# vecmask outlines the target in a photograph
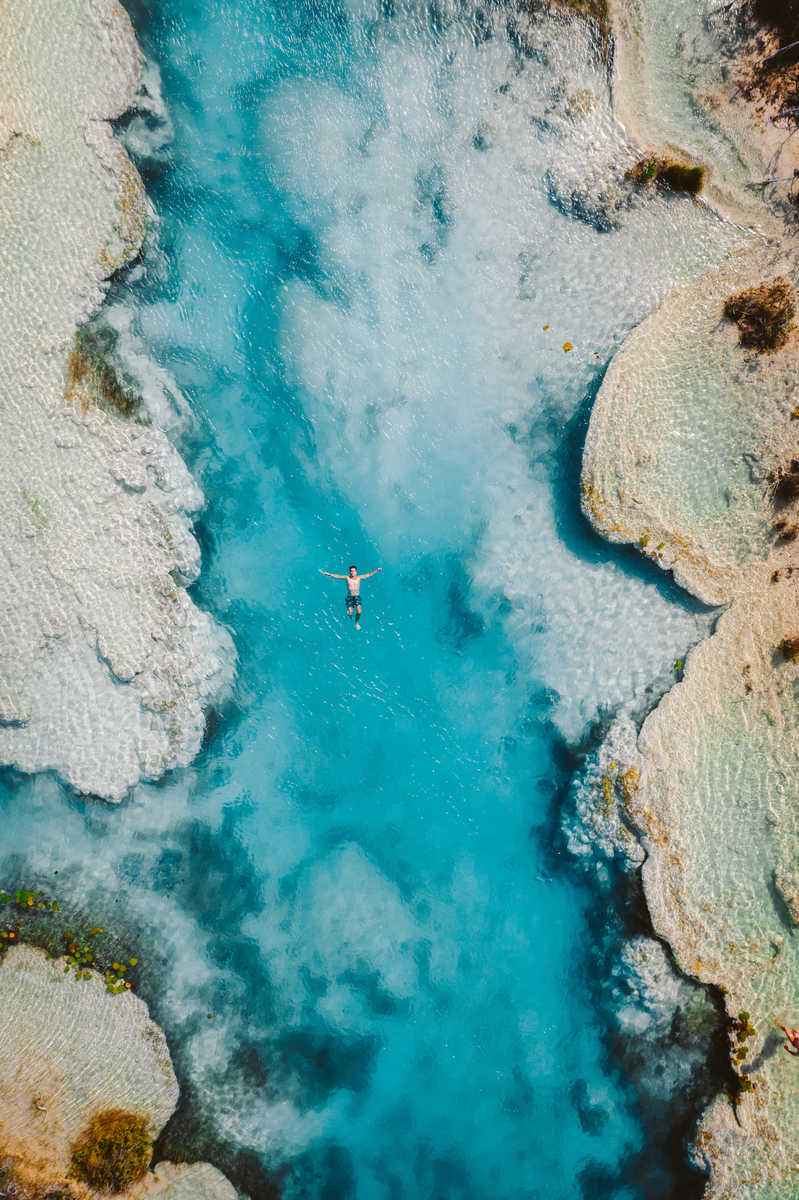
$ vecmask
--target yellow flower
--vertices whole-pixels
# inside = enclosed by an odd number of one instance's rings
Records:
[[[563,345],[564,352],[568,352],[573,349],[573,345],[569,342],[565,342]]]

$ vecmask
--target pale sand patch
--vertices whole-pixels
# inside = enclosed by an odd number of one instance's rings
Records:
[[[722,987],[730,1015],[747,1011],[756,1030],[739,1070],[751,1073],[756,1091],[740,1098],[736,1113],[730,1098],[720,1097],[703,1120],[695,1151],[713,1169],[708,1197],[765,1197],[799,1184],[799,1158],[794,1151],[799,1127],[799,1073],[794,1062],[781,1048],[774,1021],[796,1024],[799,953],[795,932],[799,917],[799,813],[795,796],[799,771],[799,668],[778,654],[780,640],[799,632],[799,594],[794,580],[770,585],[762,595],[738,598],[720,620],[716,633],[689,655],[685,677],[647,718],[640,733],[641,781],[629,797],[628,816],[640,831],[648,856],[642,870],[648,904],[656,931],[669,941],[678,963],[687,974]]]
[[[757,242],[748,250],[732,255],[722,267],[674,295],[634,331],[612,361],[594,404],[584,451],[582,478],[582,509],[590,521],[610,541],[633,543],[707,604],[721,604],[764,587],[773,570],[799,561],[797,544],[778,541],[773,525],[778,516],[770,497],[768,473],[795,456],[799,447],[799,426],[793,414],[799,403],[799,336],[793,332],[784,348],[766,356],[741,349],[737,326],[723,317],[724,300],[731,294],[788,270],[784,257],[767,254]]]

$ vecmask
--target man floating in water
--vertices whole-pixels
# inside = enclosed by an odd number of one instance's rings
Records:
[[[347,575],[341,575],[327,572],[320,569],[320,573],[330,578],[346,580],[348,589],[346,600],[347,614],[351,617],[354,611],[356,615],[356,629],[360,630],[360,620],[362,609],[362,604],[360,594],[360,582],[382,571],[382,567],[359,576],[356,566],[351,565]]]
[[[790,1029],[778,1022],[778,1028],[782,1029],[789,1041],[783,1043],[783,1048],[794,1056],[799,1057],[799,1029]]]

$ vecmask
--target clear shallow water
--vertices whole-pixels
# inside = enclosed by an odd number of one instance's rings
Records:
[[[195,4],[166,0],[137,12],[146,48],[160,64],[175,137],[167,163],[142,160],[160,220],[143,272],[116,295],[138,335],[190,399],[203,425],[189,451],[210,503],[202,525],[206,568],[197,594],[234,630],[241,662],[235,704],[196,765],[113,811],[65,797],[52,779],[16,783],[5,800],[15,835],[15,871],[60,874],[59,890],[138,932],[148,964],[142,984],[176,1051],[189,1102],[181,1134],[244,1148],[238,1175],[259,1197],[258,1163],[277,1175],[288,1197],[670,1197],[682,1167],[665,1159],[603,1039],[607,1023],[592,942],[607,935],[595,898],[568,875],[553,829],[571,763],[560,739],[580,740],[599,715],[635,698],[704,632],[708,622],[649,574],[590,538],[577,516],[580,433],[586,401],[617,343],[667,292],[717,261],[733,236],[698,207],[660,201],[632,207],[612,234],[568,218],[551,200],[587,155],[603,169],[624,144],[608,113],[603,71],[579,30],[554,25],[511,37],[502,11],[473,21],[400,4],[378,17],[373,5]],[[364,629],[358,636],[344,617],[343,587],[318,572],[384,566],[364,587]],[[149,131],[134,123],[127,135],[145,146]]]

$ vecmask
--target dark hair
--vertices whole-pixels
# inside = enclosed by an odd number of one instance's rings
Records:
[[[354,564],[349,567],[349,571],[356,570],[357,572],[357,568]]]

